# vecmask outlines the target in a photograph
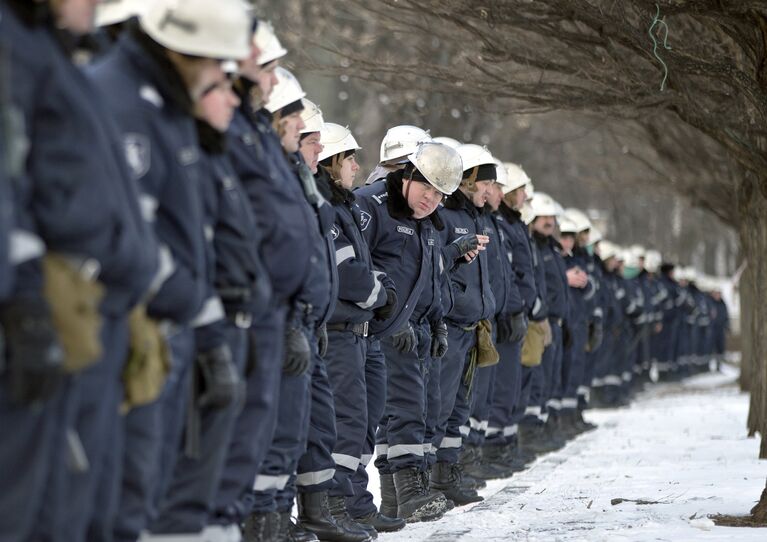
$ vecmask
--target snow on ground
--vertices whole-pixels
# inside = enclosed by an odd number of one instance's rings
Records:
[[[589,420],[599,424],[599,429],[576,439],[561,451],[539,458],[529,469],[507,480],[491,481],[481,493],[486,500],[473,506],[454,509],[438,522],[410,524],[403,532],[379,535],[380,542],[398,541],[459,542],[482,541],[619,541],[710,541],[767,542],[767,528],[757,529],[716,527],[706,516],[712,514],[746,515],[759,497],[767,479],[767,462],[758,460],[758,441],[746,437],[748,398],[735,387],[736,374],[725,366],[725,373],[701,375],[681,383],[656,385],[627,408],[586,413]],[[378,473],[371,464],[369,468],[372,492],[378,493]],[[612,499],[650,500],[658,504],[640,504],[626,501],[612,506]]]

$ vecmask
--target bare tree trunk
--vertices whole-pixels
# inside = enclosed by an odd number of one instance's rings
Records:
[[[753,324],[754,301],[756,293],[754,290],[754,278],[747,269],[741,277],[739,285],[740,299],[740,336],[741,358],[739,381],[740,389],[746,392],[750,392],[754,382],[753,375],[754,369],[756,365],[751,335],[751,331]],[[743,239],[740,246],[745,247],[745,243]],[[745,250],[741,249],[741,253],[745,255]]]

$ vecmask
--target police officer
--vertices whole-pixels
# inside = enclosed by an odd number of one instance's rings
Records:
[[[482,452],[483,458],[489,462],[513,470],[520,470],[525,463],[517,445],[518,423],[525,411],[532,373],[532,368],[521,366],[521,344],[505,343],[509,346],[498,345],[502,360],[498,367],[485,442]],[[547,325],[546,310],[535,274],[533,253],[528,230],[519,211],[527,199],[527,186],[530,180],[520,166],[507,162],[504,166],[507,177],[506,185],[502,187],[503,199],[499,204],[496,219],[507,239],[507,251],[511,252],[512,277],[523,301],[525,311],[531,326],[536,327]]]
[[[442,492],[458,506],[482,500],[475,491],[463,488],[459,457],[462,444],[463,427],[468,422],[473,389],[472,382],[478,368],[481,349],[488,347],[492,350],[492,325],[489,320],[495,315],[496,301],[490,286],[490,269],[485,251],[481,250],[475,256],[456,257],[453,241],[466,236],[481,240],[482,249],[489,240],[484,234],[484,227],[480,212],[487,200],[487,194],[497,175],[493,157],[485,147],[468,144],[457,147],[463,163],[463,178],[459,189],[446,199],[442,214],[446,226],[443,234],[447,248],[443,251],[450,278],[454,304],[446,317],[449,347],[441,366],[440,384],[442,400],[439,422],[435,438],[439,443],[437,462],[433,468],[431,483],[432,488]],[[487,356],[498,361],[497,352],[489,351]]]
[[[245,57],[250,53],[247,12],[240,2],[225,2],[212,12],[204,1],[192,0],[183,4],[159,1],[142,14],[137,25],[91,70],[93,80],[103,92],[119,124],[129,163],[142,188],[142,205],[161,243],[159,273],[152,285],[147,310],[150,319],[177,326],[170,340],[172,355],[171,372],[159,399],[131,410],[126,417],[126,444],[120,509],[116,516],[115,539],[134,540],[153,515],[157,501],[161,498],[176,461],[191,367],[194,359],[193,334],[189,325],[194,318],[213,319],[223,317],[223,306],[212,297],[206,304],[206,279],[204,223],[200,187],[203,172],[200,168],[198,140],[193,117],[194,101],[208,84],[206,74],[223,75],[219,60]]]
[[[365,184],[371,184],[377,181],[385,179],[389,172],[402,168],[407,162],[407,157],[415,151],[418,143],[431,140],[429,132],[413,125],[399,125],[388,129],[380,145],[380,156],[379,163],[369,175]]]
[[[717,361],[719,365],[724,362],[726,350],[726,339],[729,328],[729,313],[727,305],[722,296],[722,280],[719,280],[714,283],[711,294],[714,304],[715,313],[713,321],[713,354],[717,357]]]
[[[387,428],[386,441],[378,450],[380,464],[391,471],[381,473],[382,493],[382,509],[387,515],[396,514],[401,517],[422,518],[441,515],[446,503],[443,495],[430,495],[427,479],[423,475],[423,455],[425,434],[419,426],[425,394],[422,374],[417,352],[422,352],[431,347],[431,337],[425,333],[417,334],[410,320],[416,310],[425,288],[433,286],[433,244],[429,245],[429,239],[434,239],[433,230],[442,223],[434,214],[444,195],[453,192],[459,183],[461,169],[460,156],[452,149],[440,144],[424,141],[409,158],[405,168],[390,173],[385,181],[361,188],[355,192],[361,209],[362,232],[369,246],[374,267],[387,273],[394,283],[398,298],[396,309],[389,318],[371,322],[367,364],[393,363],[401,358],[405,365],[394,375],[398,384],[388,396],[386,418],[382,423]],[[363,498],[360,513],[375,505]],[[401,381],[414,384],[416,392],[401,387]],[[442,333],[437,329],[430,329],[429,335]],[[396,447],[389,454],[389,441]],[[368,384],[368,400],[373,391]]]
[[[501,366],[511,363],[519,365],[520,348],[527,329],[527,322],[523,300],[513,275],[513,255],[502,218],[497,215],[508,180],[506,168],[500,161],[495,160],[497,178],[488,192],[487,203],[481,214],[485,233],[491,240],[488,245],[487,254],[490,271],[490,284],[496,300],[496,311],[494,327],[496,344],[500,359],[499,364],[491,367],[482,368],[477,371],[471,415],[469,419],[469,436],[465,441],[461,460],[467,473],[471,476],[482,479],[503,478],[514,472],[500,464],[488,461],[483,455],[485,436],[489,423],[489,417],[497,375]],[[510,383],[514,390],[519,384],[518,374],[514,372],[510,375],[516,378],[516,383]]]
[[[215,72],[200,95],[195,110],[204,176],[203,189],[206,222],[205,229],[209,247],[209,269],[212,289],[224,308],[225,317],[209,322],[201,321],[195,328],[196,361],[192,384],[192,403],[186,430],[187,452],[179,460],[157,518],[151,523],[150,530],[156,534],[192,536],[206,529],[205,537],[217,532],[235,531],[234,527],[208,526],[208,513],[212,508],[235,418],[244,398],[244,376],[247,354],[247,331],[253,319],[259,317],[269,302],[271,288],[255,242],[260,236],[249,202],[226,154],[225,135],[234,111],[241,101],[233,92],[229,76]],[[190,441],[194,437],[200,438],[198,443]]]

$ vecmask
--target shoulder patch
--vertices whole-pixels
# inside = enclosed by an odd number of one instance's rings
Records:
[[[139,90],[139,94],[142,99],[150,103],[158,108],[162,108],[164,104],[164,100],[157,90],[151,85],[146,84],[141,86]]]
[[[333,225],[330,230],[330,234],[333,240],[335,240],[339,237],[340,233],[340,231],[337,225]]]
[[[411,228],[405,226],[399,225],[398,227],[397,225],[397,230],[399,233],[403,233],[411,236],[414,234],[414,230]]]
[[[455,227],[454,230],[455,233],[460,234],[468,234],[469,232],[468,228],[463,228]]]
[[[364,211],[363,210],[360,214],[360,227],[361,231],[365,231],[369,225],[372,220],[372,218],[370,214]]]
[[[148,137],[142,134],[134,133],[126,133],[123,139],[125,156],[127,163],[131,170],[134,179],[139,179],[147,173],[150,167],[151,159],[151,145]]]

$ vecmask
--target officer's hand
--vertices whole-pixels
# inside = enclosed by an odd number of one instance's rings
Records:
[[[232,354],[228,345],[224,344],[212,350],[198,354],[196,358],[196,367],[198,371],[200,386],[198,398],[198,405],[202,408],[225,408],[232,404],[243,404],[245,392],[245,384],[232,360]]]
[[[574,268],[568,269],[566,273],[567,275],[568,286],[576,288],[584,288],[588,283],[588,275],[579,268],[575,266]]]
[[[318,341],[318,349],[320,357],[324,357],[327,353],[328,341],[328,337],[326,325],[322,323],[322,325],[318,327],[316,333]]]
[[[392,336],[392,341],[395,348],[402,353],[410,353],[414,351],[417,345],[417,337],[414,330],[408,321],[405,328],[404,328]]]
[[[285,334],[285,348],[283,366],[283,371],[287,374],[293,376],[298,376],[307,372],[309,368],[311,359],[311,351],[309,343],[306,336],[301,330],[294,327],[289,327]]]
[[[386,288],[387,301],[384,305],[374,310],[374,318],[381,321],[390,318],[394,313],[397,306],[398,298],[395,290],[390,288]]]
[[[432,334],[431,351],[431,357],[437,359],[442,358],[446,353],[448,349],[448,336],[447,327],[444,321],[441,320],[435,324],[434,324],[431,330]]]
[[[56,391],[62,379],[63,374],[64,352],[58,342],[47,303],[41,298],[18,298],[10,301],[0,309],[0,320],[5,336],[5,344],[6,370],[12,399],[19,404],[26,405],[49,399]]]
[[[596,321],[591,324],[589,328],[588,351],[593,352],[597,350],[601,345],[603,341],[604,332],[603,325],[601,321]]]
[[[544,347],[548,347],[553,341],[553,335],[550,323],[548,319],[545,319],[539,322],[542,327],[544,332]]]
[[[523,340],[527,331],[528,324],[526,316],[522,311],[509,317],[509,326],[511,330],[509,341],[513,343]]]

